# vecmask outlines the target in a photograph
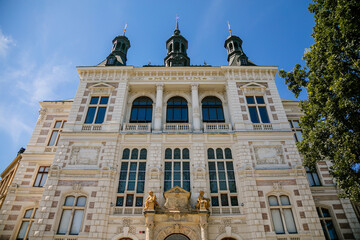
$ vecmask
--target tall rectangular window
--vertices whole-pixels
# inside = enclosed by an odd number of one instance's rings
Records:
[[[289,120],[289,123],[290,127],[294,133],[294,138],[296,142],[298,142],[302,141],[303,137],[302,136],[302,129],[299,125],[299,120]]]
[[[190,159],[190,153],[188,148],[182,148],[184,149],[176,148],[174,149],[168,148],[165,151],[165,159],[164,166],[165,164],[164,179],[164,192],[176,186],[178,186],[190,192],[190,162],[187,160]]]
[[[270,123],[264,99],[262,96],[247,96],[246,99],[250,116],[251,121],[254,123]]]
[[[321,186],[321,183],[318,175],[316,171],[311,171],[310,169],[306,167],[305,169],[306,169],[307,176],[309,183],[310,186]]]
[[[81,227],[82,225],[86,201],[87,200],[85,196],[81,196],[77,197],[73,196],[67,196],[65,199],[62,212],[61,218],[60,220],[58,229],[57,234],[62,235],[78,235],[81,231]]]
[[[60,135],[65,125],[66,121],[67,120],[56,120],[53,126],[50,137],[48,142],[48,146],[57,146],[59,141]]]
[[[230,148],[217,148],[215,152],[214,149],[210,148],[208,150],[208,155],[209,163],[208,161],[209,175],[211,198],[211,203],[213,207],[218,207],[239,206],[238,200],[234,169],[233,165],[232,156]]]
[[[46,182],[48,174],[49,168],[48,166],[41,166],[38,171],[36,179],[33,186],[36,187],[43,187]]]
[[[92,97],[90,101],[89,106],[85,120],[84,124],[100,124],[104,122],[106,111],[107,106],[109,98],[110,97],[104,96],[100,96],[102,97],[95,96],[97,97]]]
[[[143,203],[143,197],[145,184],[146,166],[147,150],[144,148],[140,150],[140,154],[137,148],[132,149],[130,154],[130,149],[127,148],[123,150],[122,163],[121,161],[118,189],[118,193],[116,203],[116,207],[142,207]]]

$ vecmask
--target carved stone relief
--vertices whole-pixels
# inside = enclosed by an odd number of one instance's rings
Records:
[[[72,150],[71,154],[70,161],[69,165],[97,165],[99,157],[100,149],[100,147],[73,147]]]
[[[268,164],[285,164],[283,150],[281,146],[254,146],[254,150],[256,159],[256,163],[259,165]]]

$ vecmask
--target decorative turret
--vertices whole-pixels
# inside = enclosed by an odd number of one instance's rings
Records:
[[[228,58],[227,59],[229,63],[228,65],[233,66],[255,66],[255,64],[249,60],[245,53],[243,51],[242,46],[242,42],[243,42],[238,36],[232,35],[231,30],[229,22],[228,24],[230,35],[226,40],[224,46],[227,50],[228,54]]]
[[[189,66],[190,64],[190,60],[188,56],[187,55],[186,51],[188,47],[188,42],[180,33],[180,31],[178,25],[178,15],[176,18],[176,29],[174,30],[174,34],[167,40],[166,45],[167,51],[167,55],[164,60],[165,65],[166,67],[179,66]]]
[[[110,54],[107,58],[106,61],[105,66],[124,66],[126,65],[127,57],[127,52],[130,47],[130,42],[126,36],[125,35],[127,24],[125,26],[123,35],[120,35],[114,38],[112,42],[113,44],[112,52]]]

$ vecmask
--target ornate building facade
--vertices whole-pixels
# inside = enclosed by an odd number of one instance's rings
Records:
[[[285,240],[336,239],[360,239],[360,227],[355,208],[349,200],[337,198],[337,189],[329,173],[330,162],[319,162],[316,171],[305,170],[302,164],[302,158],[296,147],[296,141],[301,141],[301,129],[298,124],[301,113],[296,101],[281,99],[274,81],[277,67],[269,66],[258,66],[248,59],[242,48],[242,39],[231,34],[225,41],[229,64],[225,66],[191,66],[187,51],[188,43],[177,26],[173,34],[166,43],[167,55],[164,60],[164,66],[148,66],[140,67],[126,66],[126,56],[131,43],[125,35],[114,38],[112,52],[103,62],[96,66],[77,68],[81,80],[74,99],[65,101],[48,101],[40,103],[39,118],[26,150],[21,156],[21,160],[3,201],[0,218],[0,239],[52,239],[173,240],[177,239],[210,240],[280,239]]]

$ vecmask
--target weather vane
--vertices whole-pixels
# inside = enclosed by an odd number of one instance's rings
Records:
[[[228,30],[230,34],[230,37],[232,35],[231,28],[229,22],[230,21],[227,21],[228,29]]]
[[[127,27],[127,23],[126,22],[123,32],[124,30],[123,35],[124,37],[126,32]]]

